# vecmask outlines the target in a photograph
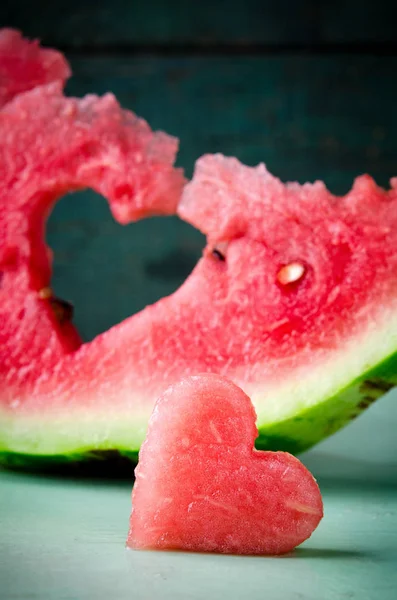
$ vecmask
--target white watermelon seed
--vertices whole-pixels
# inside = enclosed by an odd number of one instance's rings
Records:
[[[281,267],[277,274],[277,279],[280,284],[285,285],[296,282],[301,279],[305,272],[305,267],[299,262],[292,262],[288,264]]]

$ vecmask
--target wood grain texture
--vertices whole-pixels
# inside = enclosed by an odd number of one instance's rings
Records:
[[[3,472],[0,476],[0,592],[2,600],[89,600],[93,599],[142,600],[220,600],[263,599],[286,600],[395,600],[397,548],[396,544],[397,518],[395,498],[396,490],[386,486],[352,485],[346,482],[319,480],[324,497],[325,517],[314,535],[294,553],[281,558],[243,557],[165,552],[129,551],[125,549],[132,481],[106,482],[33,477]]]
[[[26,0],[3,0],[0,10],[0,23],[21,27],[28,35],[41,37],[45,43],[77,48],[131,47],[139,45],[164,44],[203,46],[210,44],[249,46],[254,45],[301,45],[305,47],[312,45],[347,44],[380,44],[396,42],[395,24],[397,16],[397,5],[392,2],[326,0],[322,2],[315,0],[280,0],[274,3],[270,0],[219,1],[183,2],[176,0],[149,0],[145,2],[134,0],[92,0],[82,3],[78,0],[37,0],[33,3]]]

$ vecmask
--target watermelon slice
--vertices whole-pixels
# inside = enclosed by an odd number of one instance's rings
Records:
[[[112,95],[76,99],[63,97],[61,80],[28,90],[7,103],[0,112],[0,272],[0,453],[6,462],[28,464],[37,461],[73,460],[111,449],[136,458],[156,398],[167,385],[194,373],[215,372],[228,377],[250,394],[258,415],[257,447],[301,452],[346,424],[397,382],[397,180],[392,180],[391,191],[383,191],[367,176],[358,178],[347,196],[335,197],[321,184],[283,184],[268,173],[263,165],[252,169],[220,154],[199,159],[193,180],[182,191],[183,175],[172,167],[177,141],[162,133],[152,133],[147,123],[120,108]],[[50,287],[51,254],[44,242],[45,221],[56,199],[68,192],[89,186],[108,198],[113,215],[121,224],[150,214],[178,214],[208,235],[208,245],[195,270],[176,293],[149,307],[86,344],[81,343],[68,306],[53,297]]]
[[[40,85],[56,81],[64,82],[71,74],[69,66],[62,54],[54,50],[40,48],[38,42],[25,40],[18,31],[11,29],[1,29],[0,34],[0,107],[19,94]]]
[[[133,507],[127,545],[133,548],[150,549],[178,549],[194,551],[245,554],[282,554],[290,551],[309,537],[317,526],[323,515],[321,494],[314,478],[298,459],[285,452],[264,452],[253,449],[258,432],[255,426],[255,413],[251,401],[242,390],[229,381],[216,375],[200,375],[186,379],[168,389],[157,402],[150,421],[146,439],[141,448],[132,498]]]

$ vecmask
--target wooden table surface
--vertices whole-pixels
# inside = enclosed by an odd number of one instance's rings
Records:
[[[146,119],[153,126],[180,137],[179,163],[190,177],[196,159],[205,152],[224,152],[252,165],[264,160],[270,170],[285,180],[324,180],[333,192],[346,193],[356,175],[367,171],[383,186],[397,173],[396,75],[397,71],[396,3],[364,1],[266,0],[181,2],[177,0],[102,0],[83,2],[76,0],[3,0],[0,6],[0,26],[11,25],[64,50],[74,71],[66,92],[75,95],[113,91],[123,105]],[[131,481],[99,481],[55,478],[0,472],[0,599],[5,600],[83,600],[91,598],[189,600],[203,599],[336,600],[395,600],[397,596],[397,437],[397,395],[389,395],[344,431],[324,443],[317,454],[307,455],[308,463],[319,476],[325,499],[325,519],[316,533],[295,555],[278,560],[165,553],[129,552],[124,549],[129,514]],[[104,199],[87,190],[61,200],[48,221],[47,238],[55,254],[53,284],[56,294],[75,304],[75,322],[86,340],[177,288],[196,262],[206,241],[200,233],[176,218],[151,219],[123,227],[113,222]]]
[[[396,488],[382,483],[372,484],[320,479],[324,497],[325,517],[313,537],[292,554],[282,558],[245,557],[128,550],[124,547],[129,518],[131,481],[88,481],[47,478],[10,473],[0,473],[0,597],[4,600],[87,600],[95,599],[133,600],[240,600],[246,597],[252,600],[395,600],[397,587],[397,527]]]

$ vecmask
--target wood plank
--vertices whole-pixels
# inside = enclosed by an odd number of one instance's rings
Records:
[[[254,44],[274,45],[285,44],[316,45],[329,44],[396,43],[395,26],[397,19],[397,5],[393,2],[377,2],[353,0],[346,2],[342,0],[306,0],[300,1],[280,0],[276,3],[270,0],[220,1],[182,2],[178,0],[148,0],[144,2],[120,0],[100,0],[82,3],[78,0],[37,0],[33,3],[26,0],[5,1],[0,9],[0,24],[16,26],[24,30],[28,35],[41,37],[45,43],[77,48],[82,47],[103,48],[109,46],[129,47],[142,44],[191,44],[195,45],[221,44],[247,46]]]
[[[79,96],[89,92],[103,93],[112,89],[123,104],[145,117],[154,128],[162,128],[182,139],[178,162],[190,176],[195,160],[204,152],[224,152],[252,165],[264,160],[273,172],[285,180],[306,180],[323,179],[335,193],[346,192],[357,173],[369,172],[384,186],[397,171],[395,102],[394,83],[389,74],[397,70],[397,58],[379,58],[348,56],[315,58],[302,56],[252,57],[158,58],[151,56],[132,59],[74,57],[72,63],[75,75],[68,86],[68,92]],[[150,219],[124,228],[113,222],[105,202],[100,200],[92,193],[82,193],[59,204],[49,222],[48,238],[55,251],[54,287],[57,293],[76,304],[76,322],[85,338],[89,338],[178,287],[199,257],[204,241],[199,233],[177,219]]]

